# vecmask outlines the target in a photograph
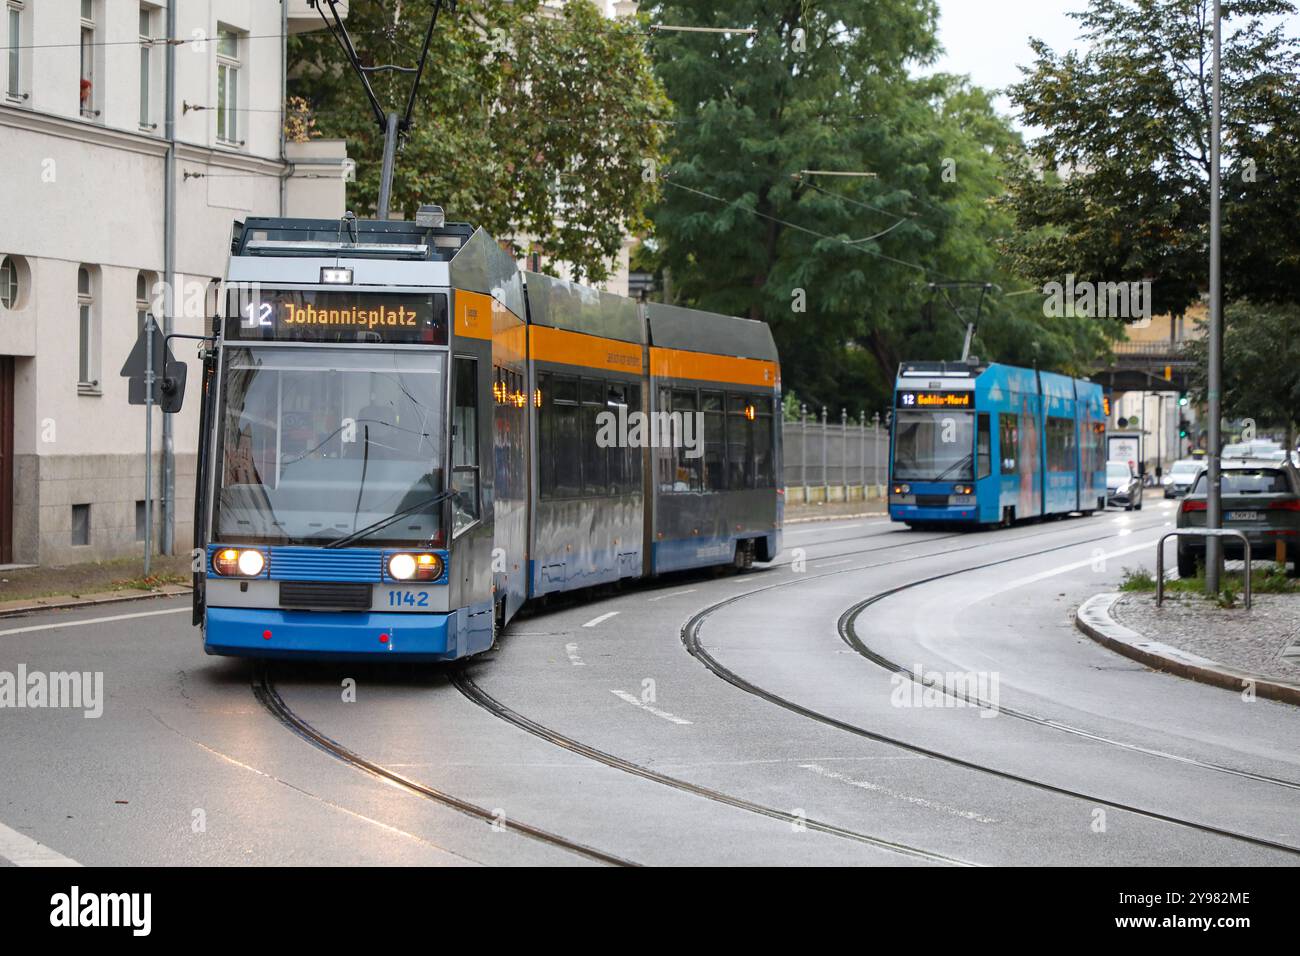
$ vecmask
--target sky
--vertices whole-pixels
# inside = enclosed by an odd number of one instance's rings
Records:
[[[1078,40],[1078,24],[1066,14],[1086,7],[1086,0],[940,0],[939,39],[945,51],[933,68],[937,72],[969,75],[973,84],[990,89],[1002,89],[1022,78],[1017,66],[1033,62],[1028,37],[1039,37],[1057,52],[1082,44]],[[1011,106],[1006,97],[1001,95],[996,102],[1000,112],[1011,115]]]

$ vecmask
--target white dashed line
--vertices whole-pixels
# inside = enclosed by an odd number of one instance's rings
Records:
[[[811,566],[815,569],[830,567],[851,563],[852,559],[837,560],[839,561],[823,562]]]
[[[582,625],[585,628],[592,628],[620,613],[617,611],[612,611],[597,617],[589,621]]]
[[[828,528],[816,528],[804,529],[793,531],[786,531],[785,534],[790,535],[801,535],[825,532],[828,531],[839,531],[852,529],[862,527],[862,523],[844,525],[835,525]]]
[[[75,620],[16,628],[0,630],[0,636],[4,636],[103,623],[161,615],[192,612],[190,605],[185,607],[117,615],[81,620]]]
[[[585,666],[585,663],[578,653],[578,645],[575,643],[569,643],[565,645],[565,651],[571,664],[575,666]]]
[[[867,781],[853,780],[845,774],[814,764],[802,764],[801,768],[811,771],[826,778],[842,782],[861,789],[882,794],[912,804],[984,824],[990,824],[998,822],[995,818],[985,816],[974,811],[964,810],[945,804],[935,802],[922,797],[902,793]]]
[[[0,856],[17,866],[26,867],[81,867],[79,863],[62,855],[25,835],[0,824]]]
[[[658,717],[668,720],[679,725],[691,725],[692,721],[679,717],[645,703],[633,695],[624,691],[615,689],[610,692],[623,700]]]
[[[689,590],[680,591],[654,597],[647,599],[651,602],[662,600],[668,598],[695,593],[697,589],[687,589]]]

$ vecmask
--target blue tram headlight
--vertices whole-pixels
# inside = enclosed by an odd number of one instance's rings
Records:
[[[252,578],[260,576],[266,565],[265,555],[259,549],[246,549],[224,548],[214,552],[212,559],[212,567],[221,576],[245,577]]]
[[[443,560],[439,555],[431,553],[413,553],[401,552],[390,555],[387,562],[387,573],[393,579],[399,581],[434,581],[440,578],[443,572]]]
[[[912,492],[909,484],[895,484],[893,487],[893,493],[896,495],[908,495]]]

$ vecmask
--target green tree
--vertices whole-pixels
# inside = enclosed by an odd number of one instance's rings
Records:
[[[1223,354],[1223,411],[1226,418],[1253,418],[1261,425],[1286,429],[1288,450],[1294,447],[1295,425],[1300,416],[1300,305],[1255,303],[1243,300],[1231,303],[1225,308]],[[1202,337],[1188,342],[1188,351],[1197,361],[1193,379],[1193,395],[1199,401],[1205,401],[1206,339]]]
[[[1002,271],[993,242],[1010,227],[1010,216],[989,201],[1001,192],[1001,155],[1019,142],[1004,120],[997,117],[986,94],[953,77],[912,78],[910,71],[936,53],[934,0],[785,0],[725,0],[705,5],[676,0],[658,0],[644,8],[654,22],[711,27],[753,27],[756,34],[663,33],[651,39],[657,69],[675,109],[661,200],[653,211],[655,249],[649,263],[664,271],[666,294],[685,304],[768,321],[782,353],[783,379],[814,407],[878,408],[886,404],[899,360],[958,357],[965,326],[928,283],[955,279],[989,281],[1012,293],[1025,284]],[[992,295],[985,304],[977,350],[982,357],[1068,365],[1078,347],[1078,329],[1043,319],[1040,299]],[[973,316],[976,298],[966,291],[948,295],[966,317]],[[807,170],[865,171],[873,177],[837,177],[810,175]]]
[[[1067,273],[1085,281],[1151,281],[1154,313],[1182,315],[1208,286],[1212,0],[1090,0],[1085,12],[1075,13],[1087,51],[1056,54],[1040,40],[1031,41],[1036,59],[1009,93],[1026,123],[1044,130],[1011,174],[1008,201],[1018,229],[1005,246],[1018,270],[1038,282],[1061,281]],[[1297,12],[1290,0],[1225,0],[1223,71],[1225,239],[1224,270],[1227,295],[1300,302],[1300,240],[1294,227],[1300,203],[1294,170],[1300,158],[1300,65],[1296,43],[1270,22]]]
[[[619,252],[626,233],[644,228],[644,208],[655,196],[653,164],[658,161],[668,107],[636,21],[606,19],[590,0],[572,0],[559,11],[544,8],[538,0],[475,0],[439,17],[410,130],[398,155],[392,205],[410,218],[421,203],[438,202],[451,218],[465,219],[514,244],[519,254],[526,239],[539,245],[547,271],[564,261],[577,277],[597,282],[607,276],[609,259]],[[348,202],[359,211],[375,209],[384,140],[360,85],[334,39],[324,30],[290,38],[290,92],[309,102],[319,135],[346,139],[359,171]],[[364,66],[416,64],[433,3],[378,0],[351,4],[347,22]],[[398,72],[371,73],[376,94],[384,108],[404,109],[410,78]]]

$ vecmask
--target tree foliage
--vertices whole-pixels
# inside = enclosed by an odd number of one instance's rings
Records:
[[[1181,314],[1208,288],[1208,248],[1213,0],[1090,0],[1086,10],[1076,14],[1087,50],[1055,54],[1040,40],[1031,41],[1036,59],[1009,93],[1026,123],[1044,130],[1011,176],[1008,203],[1015,215],[1017,231],[1005,245],[1018,270],[1040,282],[1061,281],[1067,273],[1091,282],[1151,280],[1155,313]],[[1294,172],[1300,159],[1300,69],[1296,40],[1287,39],[1277,18],[1296,15],[1290,0],[1223,0],[1224,278],[1228,296],[1300,302],[1300,237],[1294,227],[1300,208],[1300,192]]]
[[[438,202],[451,218],[467,220],[516,245],[517,254],[530,239],[540,247],[547,270],[564,261],[577,277],[599,282],[628,232],[644,228],[644,208],[654,197],[654,179],[643,172],[658,159],[667,107],[636,21],[608,21],[590,0],[572,0],[557,12],[536,0],[472,0],[440,15],[410,129],[398,154],[392,206],[410,218],[421,203]],[[345,139],[359,170],[348,201],[358,212],[375,209],[384,139],[361,87],[334,39],[323,30],[290,38],[290,92],[309,101],[320,135]],[[433,0],[376,0],[350,4],[347,24],[364,65],[416,65]],[[405,73],[370,74],[382,108],[404,111],[410,79]]]
[[[984,94],[957,77],[912,77],[936,53],[934,0],[723,0],[705,5],[678,0],[659,0],[643,7],[653,22],[714,27],[754,27],[756,34],[657,33],[651,41],[656,67],[675,110],[660,201],[654,209],[655,255],[646,260],[666,273],[666,294],[689,305],[768,321],[782,353],[783,377],[809,401],[857,410],[884,406],[900,360],[958,358],[966,321],[973,316],[979,291],[949,291],[957,316],[930,281],[987,280],[1011,294],[1025,285],[1002,270],[993,243],[1010,229],[1010,216],[993,202],[1001,191],[1001,155],[1018,147],[1018,139]],[[1043,319],[1040,299],[994,294],[986,302],[975,349],[985,358],[1067,367],[1095,347],[1094,332],[1069,321]],[[806,170],[868,171],[873,177],[810,176]]]

